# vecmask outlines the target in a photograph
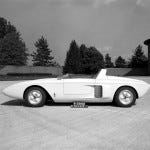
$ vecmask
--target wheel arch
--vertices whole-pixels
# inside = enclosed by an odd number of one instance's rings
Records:
[[[33,87],[37,87],[42,89],[46,94],[47,100],[52,100],[53,101],[52,97],[51,96],[47,91],[46,89],[41,86],[37,85],[33,85],[28,87],[24,90],[23,97],[24,100],[25,98],[25,94],[28,89]]]
[[[137,91],[134,87],[126,85],[122,86],[120,86],[115,92],[114,96],[113,97],[113,101],[115,97],[115,96],[119,89],[126,87],[130,88],[134,90],[136,95],[136,98],[139,98],[138,92]]]

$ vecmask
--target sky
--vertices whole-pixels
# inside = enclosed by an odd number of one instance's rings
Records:
[[[0,0],[0,17],[4,17],[17,27],[17,28],[21,33],[22,37],[25,42],[28,49],[30,53],[35,49],[34,45],[35,41],[43,35],[47,38],[49,45],[52,50],[56,61],[63,65],[69,45],[72,40],[76,40],[79,45],[83,43],[89,46],[94,46],[103,54],[109,53],[113,60],[120,55],[126,58],[130,57],[134,50],[139,44],[143,44],[144,40],[150,38],[150,0]],[[147,47],[143,45],[143,49],[146,55],[147,53]],[[31,62],[29,60],[29,65]]]

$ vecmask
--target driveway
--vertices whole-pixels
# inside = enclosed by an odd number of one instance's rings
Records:
[[[150,91],[142,98],[137,100],[136,105],[130,108],[120,108],[113,106],[110,104],[101,104],[91,105],[87,108],[71,108],[68,104],[60,105],[53,105],[49,104],[41,108],[33,108],[25,107],[21,100],[15,100],[6,96],[1,93],[1,90],[5,87],[16,82],[17,81],[2,81],[0,84],[0,150],[44,150],[112,150],[150,150]],[[140,78],[150,83],[150,77]]]

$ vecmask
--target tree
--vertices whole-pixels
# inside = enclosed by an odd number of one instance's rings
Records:
[[[15,26],[13,26],[9,21],[7,24],[6,30],[6,34],[14,32],[18,32]]]
[[[83,74],[94,74],[98,72],[100,68],[103,68],[104,66],[104,60],[103,56],[95,47],[91,47],[87,48],[85,45],[81,45],[80,49],[81,53],[81,63],[82,61],[81,65],[82,69],[81,69]]]
[[[80,49],[80,63],[81,69],[81,73],[84,74],[88,71],[85,70],[88,70],[88,64],[86,60],[87,55],[88,51],[88,49],[85,44],[81,44]]]
[[[68,52],[67,53],[64,68],[64,73],[86,74],[94,74],[98,72],[100,68],[103,68],[104,66],[104,62],[103,55],[94,47],[87,47],[83,44],[79,47],[76,43],[75,41],[72,41],[70,45],[70,48]]]
[[[126,60],[120,56],[118,56],[115,61],[115,67],[118,68],[125,68],[127,65]]]
[[[1,17],[0,18],[0,39],[4,38],[4,37],[6,34],[6,32],[7,20]]]
[[[64,73],[73,73],[77,74],[81,72],[80,56],[80,51],[79,47],[76,42],[77,41],[73,40],[70,45],[70,47],[68,51],[67,52],[65,63],[63,70]]]
[[[113,68],[114,66],[111,60],[111,58],[108,53],[107,55],[106,53],[105,58],[105,67],[108,68]]]
[[[6,34],[4,38],[1,40],[0,45],[0,64],[3,65],[25,65],[26,63],[28,54],[27,53],[27,49],[24,42],[22,40],[19,33],[13,32]]]
[[[36,66],[51,66],[55,63],[53,61],[54,57],[51,56],[51,54],[52,50],[50,50],[47,40],[43,36],[37,40],[34,45],[35,45],[36,49],[36,52],[34,52],[30,55],[33,57],[33,65]]]
[[[146,68],[148,64],[148,59],[145,55],[144,53],[141,45],[138,45],[138,46],[135,50],[133,55],[132,56],[129,61],[129,67],[136,68]]]
[[[14,26],[4,18],[0,17],[0,39],[5,38],[3,37],[9,33],[13,32],[17,32],[17,30],[15,26]]]
[[[27,55],[28,57],[27,50],[26,46],[21,37],[21,34],[17,31],[16,27],[9,22],[4,18],[0,17],[0,65],[25,65],[27,61]]]

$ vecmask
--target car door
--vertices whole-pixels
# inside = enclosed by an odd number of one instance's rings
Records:
[[[93,98],[94,96],[94,89],[95,79],[64,79],[63,82],[63,92],[65,97],[68,98]]]

